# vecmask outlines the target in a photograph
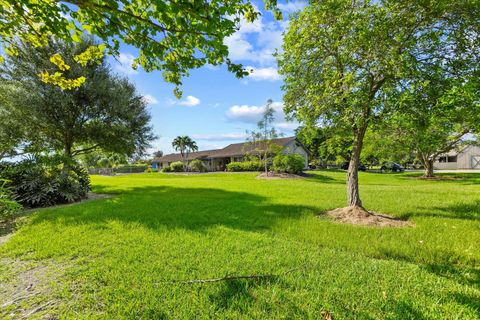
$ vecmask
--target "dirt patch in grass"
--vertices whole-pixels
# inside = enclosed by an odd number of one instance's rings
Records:
[[[431,181],[450,181],[461,180],[465,179],[465,177],[457,176],[436,176],[430,177],[418,176],[416,177],[410,177],[413,179]]]
[[[332,210],[325,213],[328,216],[332,218],[336,221],[343,223],[368,226],[385,227],[409,227],[414,226],[410,222],[398,219],[394,217],[387,215],[368,211],[363,208],[355,206],[351,206]]]
[[[0,318],[25,319],[32,317],[39,317],[47,319],[56,319],[53,315],[60,303],[53,293],[52,284],[57,283],[63,273],[64,268],[53,262],[45,260],[40,262],[24,261],[18,259],[2,258],[0,263],[5,265],[10,270],[11,276],[8,281],[0,282]]]
[[[255,178],[260,179],[303,179],[305,176],[293,174],[285,173],[280,173],[270,172],[266,173],[264,172],[262,173]]]

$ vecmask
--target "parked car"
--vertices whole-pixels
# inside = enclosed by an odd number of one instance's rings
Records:
[[[405,168],[401,165],[397,163],[393,162],[384,162],[381,167],[381,172],[391,171],[392,172],[404,172],[405,170]]]
[[[339,167],[344,170],[348,170],[349,164],[349,162],[343,162],[341,166]],[[365,171],[367,170],[366,166],[361,163],[360,163],[358,167],[358,170],[361,171]]]

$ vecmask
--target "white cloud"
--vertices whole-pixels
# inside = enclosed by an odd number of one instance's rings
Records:
[[[117,59],[117,63],[115,63],[115,69],[120,72],[129,75],[133,75],[138,73],[138,71],[132,68],[132,66],[134,62],[134,56],[128,53],[120,53]]]
[[[264,110],[264,107],[253,106],[245,105],[235,105],[230,107],[226,114],[228,119],[232,120],[245,122],[252,123],[256,123],[260,119],[262,114]]]
[[[277,5],[280,10],[288,13],[292,13],[296,11],[302,10],[306,5],[306,2],[298,1],[295,2],[291,1],[287,3],[280,3]]]
[[[275,59],[273,56],[275,50],[280,48],[282,43],[282,33],[288,23],[284,22],[264,22],[264,21],[261,15],[255,22],[250,23],[243,19],[240,20],[237,31],[229,37],[226,38],[224,43],[229,47],[229,58],[233,61],[249,61],[257,63],[263,66],[270,66],[275,63]]]
[[[177,101],[179,100],[171,100],[170,103],[174,105],[179,105],[183,106],[192,107],[197,105],[201,103],[200,99],[194,96],[189,95],[183,100]]]
[[[143,96],[143,100],[144,100],[146,104],[155,105],[159,103],[159,101],[153,96],[149,94],[147,94]]]
[[[245,133],[225,133],[221,134],[195,134],[191,136],[195,139],[209,141],[224,141],[239,140],[243,140],[247,138],[247,134]]]
[[[246,69],[249,73],[248,79],[249,78],[256,81],[260,81],[265,80],[272,81],[281,80],[281,78],[276,68],[272,67],[260,68],[256,68],[251,66],[247,66]]]
[[[260,120],[265,109],[265,106],[234,105],[227,110],[226,115],[227,118],[232,121],[247,123],[252,124],[256,124]],[[283,111],[283,102],[273,102],[272,106],[274,110],[274,126],[284,132],[291,132],[299,126],[298,122],[294,121],[287,121],[286,117]]]

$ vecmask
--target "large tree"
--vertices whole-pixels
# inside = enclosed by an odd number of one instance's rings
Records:
[[[392,123],[395,128],[395,139],[400,144],[409,146],[424,167],[424,177],[429,178],[434,176],[434,163],[440,155],[448,152],[460,146],[468,134],[479,132],[480,128],[480,85],[478,71],[470,76],[462,75],[460,79],[447,72],[443,72],[442,68],[435,68],[435,72],[423,72],[416,78],[410,79],[406,88],[394,96],[391,102],[399,105],[398,111],[392,118]],[[477,61],[474,65],[469,65],[468,69],[472,71],[479,68]]]
[[[0,40],[6,48],[7,53],[14,54],[16,50],[15,39],[20,38],[37,46],[46,44],[49,35],[68,41],[81,41],[83,33],[87,32],[99,38],[110,54],[118,55],[121,42],[139,48],[139,53],[135,60],[135,65],[141,65],[146,71],[161,70],[165,81],[180,85],[182,77],[188,75],[188,70],[208,64],[217,65],[226,62],[229,70],[235,73],[239,77],[247,74],[240,65],[232,63],[228,58],[228,49],[223,40],[235,32],[242,18],[252,22],[259,15],[250,2],[245,0],[215,1],[202,0],[196,1],[153,1],[131,0],[97,0],[93,1],[79,0],[0,0]],[[267,0],[265,6],[280,16],[275,0]],[[96,50],[86,51],[82,58],[89,60]]]
[[[285,104],[285,111],[295,117],[306,125],[312,126],[325,123],[349,128],[353,140],[351,157],[347,177],[348,211],[369,215],[364,209],[360,197],[358,183],[358,170],[365,134],[372,122],[381,121],[383,117],[391,111],[385,103],[386,91],[395,89],[399,84],[406,71],[432,59],[432,53],[446,55],[461,54],[469,45],[468,41],[462,42],[462,46],[453,45],[462,34],[462,30],[471,29],[465,16],[474,17],[478,10],[474,1],[464,1],[460,3],[448,1],[423,2],[411,1],[328,0],[311,2],[304,10],[293,17],[284,38],[283,52],[278,57],[280,73],[284,76]],[[467,36],[476,41],[479,32],[473,32]]]
[[[17,112],[11,120],[26,127],[24,139],[29,142],[29,151],[51,151],[62,152],[67,159],[99,148],[106,152],[113,152],[129,155],[144,152],[149,143],[155,137],[149,124],[150,118],[144,99],[130,82],[111,73],[104,59],[82,66],[73,61],[75,56],[94,43],[86,38],[82,43],[76,44],[50,39],[48,45],[36,48],[28,43],[18,44],[18,54],[8,58],[1,68],[1,84],[16,85],[19,89],[11,92],[10,98]],[[72,77],[84,77],[88,80],[82,87],[65,90],[51,84],[44,83],[37,75],[40,70],[55,70],[56,66],[50,60],[51,56],[60,52],[68,66],[64,72]]]
[[[15,120],[19,118],[20,114],[15,105],[14,98],[20,94],[23,94],[19,85],[14,82],[7,83],[3,82],[0,82],[0,157],[0,161],[5,158],[9,158],[17,155],[18,149],[19,146],[25,143],[26,129],[26,123],[17,121]]]

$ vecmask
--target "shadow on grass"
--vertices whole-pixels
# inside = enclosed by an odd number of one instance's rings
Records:
[[[425,207],[420,207],[414,212],[402,214],[402,218],[409,219],[413,217],[433,217],[454,219],[469,220],[476,221],[480,220],[480,200],[477,200],[471,203],[459,203],[447,206]]]
[[[345,184],[345,181],[343,180],[336,179],[328,176],[317,173],[306,173],[304,176],[306,181],[316,182],[321,183],[328,183],[341,184]]]
[[[69,225],[94,224],[102,226],[111,221],[119,221],[125,223],[136,223],[152,229],[169,228],[182,228],[190,230],[201,231],[212,226],[223,226],[235,229],[248,230],[267,230],[281,219],[298,218],[302,215],[315,212],[314,208],[305,206],[272,204],[264,197],[244,192],[237,192],[206,188],[177,188],[165,186],[154,186],[150,187],[138,187],[123,191],[115,197],[99,201],[93,201],[82,205],[72,206],[67,210],[62,210],[61,215],[54,209],[41,212],[33,218],[32,223],[53,222]],[[94,192],[106,193],[110,190],[103,186],[95,186]]]
[[[430,179],[426,179],[422,178],[423,173],[415,172],[405,173],[399,176],[400,179],[407,180],[415,180],[428,182],[433,183],[452,183],[468,185],[473,185],[480,184],[480,173],[473,172],[471,173],[435,173],[435,177]]]

